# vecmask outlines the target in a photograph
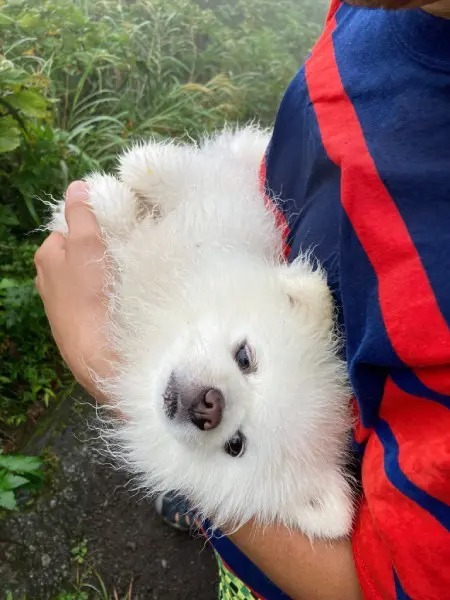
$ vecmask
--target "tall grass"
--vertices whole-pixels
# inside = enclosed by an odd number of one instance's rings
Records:
[[[310,48],[319,30],[319,16],[327,0],[284,0],[281,4],[268,0],[126,0],[48,0],[32,3],[25,0],[0,0],[0,35],[4,58],[29,74],[51,104],[51,116],[40,123],[46,143],[39,149],[39,131],[32,138],[35,161],[57,158],[61,176],[55,178],[54,168],[47,179],[42,171],[21,172],[22,187],[13,177],[13,188],[23,197],[45,189],[50,192],[84,170],[109,166],[119,148],[131,139],[153,135],[160,136],[195,137],[204,131],[219,127],[226,121],[244,121],[255,118],[268,125],[272,120],[284,87]],[[20,154],[11,158],[16,165],[32,158]],[[33,180],[23,190],[23,178]],[[8,91],[0,88],[2,98]]]

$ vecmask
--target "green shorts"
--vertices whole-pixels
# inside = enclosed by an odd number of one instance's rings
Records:
[[[215,553],[219,569],[219,585],[218,600],[257,600],[257,597],[245,586],[243,582],[230,572],[225,566],[217,553]]]

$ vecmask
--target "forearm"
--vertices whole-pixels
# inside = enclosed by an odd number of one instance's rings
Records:
[[[306,537],[299,533],[280,527],[271,527],[259,529],[246,525],[230,537],[234,544],[282,590],[294,600],[358,600],[362,598],[356,574],[350,540],[331,542],[318,541],[313,543]]]

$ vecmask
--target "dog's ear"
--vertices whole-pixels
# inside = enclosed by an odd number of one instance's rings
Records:
[[[333,306],[332,297],[326,281],[326,277],[323,271],[318,268],[314,270],[309,261],[303,258],[300,258],[289,265],[285,264],[279,267],[281,281],[285,291],[294,309],[301,310],[317,329],[325,333],[329,333],[333,326]]]

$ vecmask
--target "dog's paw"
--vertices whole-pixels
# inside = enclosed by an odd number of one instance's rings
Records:
[[[279,268],[279,274],[282,285],[290,299],[293,308],[298,310],[299,316],[306,318],[309,325],[317,336],[322,335],[329,337],[333,329],[334,306],[331,293],[327,284],[325,273],[319,268],[313,269],[307,257],[300,256],[290,264],[282,264]]]
[[[299,509],[298,520],[300,527],[309,537],[317,539],[338,539],[347,537],[351,531],[353,519],[353,498],[349,484],[341,479],[334,484],[331,483],[329,487],[323,492],[312,498],[306,505],[302,505]]]
[[[258,176],[261,164],[270,141],[270,132],[251,125],[245,127],[236,129],[225,129],[220,133],[206,139],[202,146],[203,150],[207,152],[210,156],[217,156],[217,160],[222,162],[228,158],[236,159],[243,170],[247,170],[256,177]]]
[[[139,206],[137,197],[126,185],[115,177],[96,173],[86,178],[89,189],[88,201],[100,225],[107,234],[118,236],[126,235],[132,229],[138,218],[138,212]]]
[[[87,202],[92,209],[100,226],[108,235],[119,236],[125,235],[133,226],[137,219],[138,201],[130,189],[117,179],[109,175],[93,174],[85,179],[88,186]],[[65,200],[53,203],[51,216],[46,228],[50,231],[57,231],[65,235],[69,232],[65,216]]]
[[[166,214],[175,208],[183,199],[186,188],[191,184],[195,170],[193,166],[197,153],[197,147],[167,142],[149,142],[142,144],[137,144],[131,148],[120,157],[118,170],[121,181],[138,195],[142,208],[146,208],[148,212],[154,211],[160,215]]]

